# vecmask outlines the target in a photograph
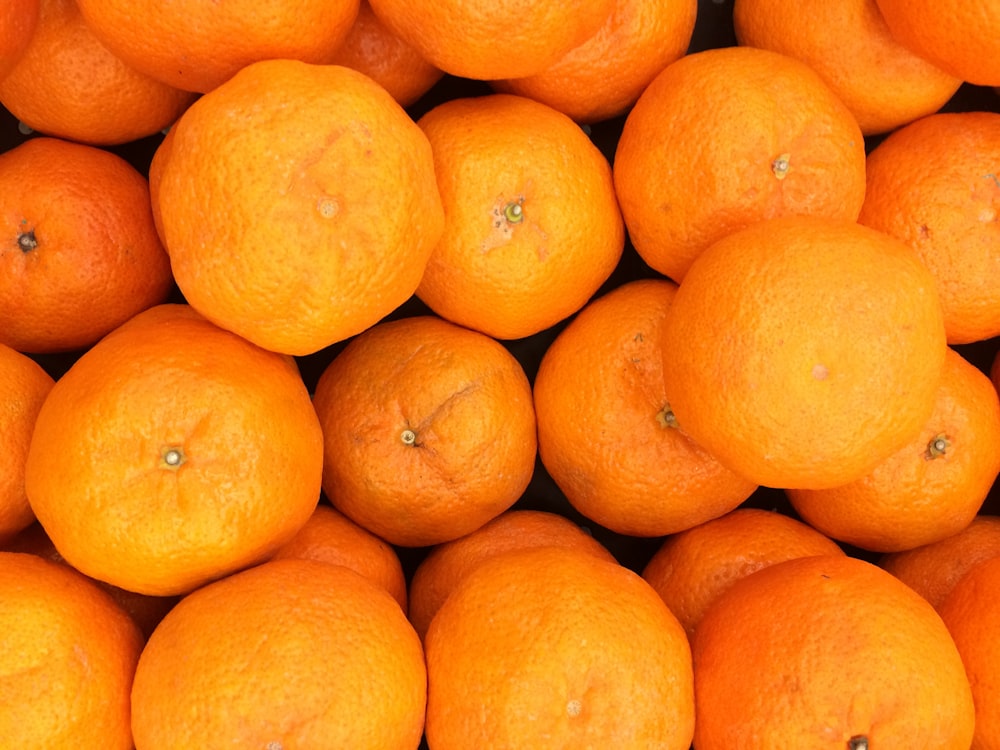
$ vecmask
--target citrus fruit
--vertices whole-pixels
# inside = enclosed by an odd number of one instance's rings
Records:
[[[696,716],[694,745],[700,750],[737,750],[773,746],[838,750],[913,748],[915,742],[926,747],[968,749],[972,738],[974,715],[972,696],[959,653],[944,623],[928,602],[892,576],[871,563],[845,555],[819,555],[782,561],[740,579],[717,598],[702,618],[692,643],[695,683]]]
[[[561,330],[543,354],[533,386],[541,463],[575,509],[586,517],[615,532],[635,536],[661,536],[686,529],[732,510],[752,494],[758,485],[724,467],[675,425],[667,398],[667,373],[661,348],[661,331],[677,287],[667,279],[641,279],[627,282],[589,303]]]
[[[817,217],[785,217],[759,221],[712,244],[692,265],[675,296],[662,335],[668,399],[680,428],[727,467],[764,486],[812,489],[842,485],[860,478],[912,439],[925,424],[934,407],[946,355],[943,315],[932,274],[903,242],[853,222]]]
[[[323,489],[331,504],[362,527],[395,545],[416,547],[437,544],[471,532],[514,504],[526,488],[534,471],[536,452],[535,419],[529,381],[518,360],[504,346],[485,335],[426,314],[381,322],[351,340],[321,373],[312,398],[324,435]]]
[[[415,294],[439,316],[503,340],[528,337],[554,325],[580,309],[609,277],[623,253],[625,236],[608,160],[577,124],[557,110],[524,97],[502,94],[451,99],[433,108],[416,121],[431,142],[440,194],[444,205],[445,225],[443,234],[433,250]]]
[[[131,750],[133,746],[130,724],[130,692],[143,641],[137,626],[107,593],[73,569],[26,553],[0,552],[0,622],[5,646],[0,653],[0,736],[6,746],[52,750]]]
[[[40,0],[38,21],[26,50],[5,78],[0,79],[0,103],[25,125],[43,134],[93,145],[119,145],[154,135],[174,122],[196,96],[140,72],[109,51],[94,35],[84,21],[75,0]]]
[[[1000,286],[995,281],[1000,273],[1000,232],[996,220],[1000,207],[1000,180],[993,171],[1000,154],[1000,113],[992,112],[935,113],[895,130],[869,153],[867,167],[867,193],[857,221],[896,237],[909,245],[935,276],[944,311],[948,342],[954,344],[970,343],[1000,335]]]
[[[398,555],[392,546],[352,521],[330,505],[323,503],[317,506],[310,517],[293,538],[280,547],[271,559],[295,558],[310,559],[348,567],[387,590],[405,612],[407,607],[407,586],[404,570]]]
[[[0,412],[0,432],[3,448],[0,452],[0,544],[31,524],[35,519],[25,491],[25,464],[37,414],[54,383],[53,378],[34,360],[0,342],[0,381],[3,385],[4,402]]]
[[[540,72],[528,76],[491,81],[494,90],[525,96],[544,103],[566,114],[577,122],[594,123],[622,115],[633,105],[650,81],[665,67],[685,54],[691,42],[697,15],[698,0],[676,0],[668,3],[657,0],[616,0],[613,11],[594,35]]]
[[[922,429],[904,446],[876,466],[873,471],[852,483],[825,489],[790,489],[787,493],[794,509],[804,520],[827,535],[860,548],[880,552],[901,551],[938,541],[963,530],[977,515],[1000,472],[1000,400],[988,376],[949,347],[933,411]]]
[[[9,0],[0,11],[0,81],[4,78],[16,64],[27,48],[29,42],[38,20],[40,0]]]
[[[626,117],[614,154],[614,181],[629,236],[641,258],[654,269],[680,283],[694,258],[712,242],[761,219],[792,215],[808,215],[855,221],[865,194],[865,144],[859,125],[847,107],[814,70],[799,60],[775,52],[747,47],[713,48],[686,55],[664,68],[645,89]]]
[[[615,7],[615,0],[545,0],[529,3],[513,0],[449,0],[415,4],[398,0],[370,0],[374,12],[390,30],[413,46],[435,66],[454,76],[483,80],[532,75],[545,68],[595,34]]]
[[[1000,85],[1000,7],[993,3],[934,2],[929,0],[877,0],[878,6],[893,36],[916,53],[963,80],[975,85],[992,86]]]
[[[805,4],[780,0],[734,0],[733,21],[739,44],[775,51],[803,61],[815,70],[847,106],[866,135],[881,134],[939,110],[956,93],[963,80],[942,70],[898,42],[889,30],[875,0],[824,1]]]
[[[164,748],[237,746],[267,749],[327,750],[339,747],[361,750],[413,750],[420,743],[426,699],[426,672],[420,642],[395,600],[385,590],[348,568],[314,560],[285,559],[271,561],[213,582],[186,596],[164,619],[151,636],[138,662],[132,694],[133,727],[136,750],[160,750]]]
[[[694,714],[690,648],[681,626],[652,589],[632,570],[577,550],[547,547],[510,552],[485,560],[456,586],[431,622],[424,642],[428,669],[427,742],[435,750],[472,747],[548,747],[657,748],[685,750],[690,746]]]
[[[151,216],[149,187],[146,178],[125,159],[102,148],[46,137],[31,138],[0,155],[0,219],[8,240],[0,250],[0,341],[23,352],[42,353],[84,349],[137,313],[165,301],[174,287],[169,259],[158,236]]]
[[[959,579],[975,565],[991,557],[1000,556],[1000,517],[987,514],[979,514],[961,530],[943,539],[911,549],[882,555],[878,560],[879,565],[915,590],[937,609]]]
[[[705,612],[718,596],[737,580],[767,566],[787,559],[824,554],[843,554],[841,548],[832,540],[808,525],[783,513],[751,507],[741,507],[719,517],[667,537],[651,556],[641,573],[677,617],[691,638]]]
[[[365,330],[407,300],[416,289],[443,226],[443,214],[435,180],[431,150],[423,133],[385,90],[362,73],[340,66],[311,65],[293,60],[270,60],[252,64],[192,105],[174,127],[169,152],[159,168],[157,195],[160,223],[176,281],[187,302],[212,321],[266,348],[294,355],[309,354]]]
[[[113,53],[134,68],[177,88],[204,93],[215,88],[246,66],[261,60],[286,59],[318,64],[329,63],[346,37],[358,12],[358,0],[246,0],[205,3],[195,0],[177,0],[168,4],[152,0],[76,0],[87,23],[97,38]]]
[[[525,549],[552,546],[579,550],[616,563],[615,557],[605,547],[586,531],[568,518],[555,512],[529,509],[513,509],[503,513],[474,531],[460,538],[434,546],[415,568],[410,585],[410,602],[408,616],[419,635],[424,636],[433,617],[451,592],[465,576],[482,562],[499,554]]]
[[[53,386],[38,415],[26,463],[26,491],[36,516],[66,561],[88,575],[138,593],[169,595],[185,593],[216,578],[265,559],[301,529],[318,502],[322,469],[322,433],[304,383],[292,358],[264,350],[206,320],[186,305],[166,304],[141,312],[88,349]]]

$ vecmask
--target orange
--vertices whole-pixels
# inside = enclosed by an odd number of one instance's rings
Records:
[[[0,81],[4,78],[17,63],[27,48],[38,21],[40,0],[8,0],[0,11]]]
[[[389,29],[413,46],[435,66],[455,76],[483,80],[532,75],[544,69],[597,33],[614,8],[616,0],[544,0],[533,2],[519,0],[447,0],[414,4],[403,0],[369,0],[375,13]]]
[[[314,560],[286,559],[268,562],[212,583],[188,595],[167,615],[150,638],[139,660],[132,693],[133,727],[136,749],[245,747],[263,750],[328,750],[335,747],[362,750],[414,750],[420,742],[426,699],[426,673],[420,641],[390,593],[348,568]]]
[[[166,300],[174,286],[168,257],[156,232],[150,208],[150,194],[147,179],[125,159],[101,148],[50,138],[32,138],[0,155],[0,217],[7,240],[0,250],[0,342],[24,352],[40,353],[84,349],[137,313]]]
[[[320,503],[306,523],[291,540],[278,549],[271,559],[294,558],[310,559],[345,566],[364,576],[389,592],[405,612],[407,607],[407,584],[402,564],[395,550],[387,543],[361,527],[329,505]]]
[[[734,0],[733,23],[739,44],[771,50],[803,61],[815,70],[848,107],[866,135],[886,133],[918,118],[938,111],[957,91],[963,80],[942,70],[905,47],[894,38],[880,12],[876,0],[828,0],[806,4],[779,0]]]
[[[959,579],[976,564],[992,557],[1000,556],[1000,517],[989,515],[978,515],[962,530],[943,539],[913,549],[882,555],[878,562],[880,566],[901,580],[938,608]]]
[[[550,546],[578,550],[615,563],[615,557],[599,542],[586,531],[565,516],[549,511],[526,509],[514,509],[503,513],[469,534],[433,547],[415,568],[410,585],[410,603],[408,617],[419,635],[424,636],[433,617],[451,592],[464,578],[482,562],[498,555],[517,550]]]
[[[0,551],[0,628],[4,635],[4,647],[0,655],[0,734],[6,747],[54,750],[132,750],[129,697],[136,665],[142,646],[142,637],[135,623],[116,605],[109,595],[74,570],[30,554]]]
[[[436,84],[444,75],[442,71],[426,60],[418,50],[389,30],[373,12],[368,0],[361,0],[357,16],[346,38],[331,62],[355,69],[367,75],[385,88],[401,106],[407,107],[413,104]]]
[[[76,0],[40,0],[38,22],[27,49],[6,77],[0,80],[0,103],[22,122],[34,130],[51,136],[97,145],[117,145],[153,135],[173,123],[194,99],[194,94],[176,88],[140,72],[124,62],[99,42],[81,16]]]
[[[810,748],[816,750],[900,749],[917,746],[945,750],[969,750],[973,729],[972,697],[959,654],[942,620],[925,600],[878,566],[847,555],[821,555],[788,560],[766,567],[737,581],[717,598],[702,620],[692,643],[696,701],[695,746],[700,750],[739,750],[764,747]]]
[[[281,58],[318,64],[329,63],[346,37],[358,11],[358,0],[243,0],[205,3],[198,0],[175,0],[165,3],[154,0],[76,0],[87,23],[97,38],[114,54],[133,67],[176,88],[203,93],[214,89],[247,65],[261,60]]]
[[[684,530],[734,509],[752,494],[758,485],[724,467],[676,426],[667,399],[667,376],[661,344],[661,331],[670,310],[677,286],[666,279],[641,279],[625,283],[588,304],[554,339],[543,355],[533,383],[540,457],[547,471],[577,512],[615,532],[633,536],[660,536]]]
[[[169,154],[159,169],[157,196],[160,222],[177,284],[187,301],[209,319],[263,347],[294,355],[310,354],[368,328],[412,296],[443,228],[443,212],[436,185],[431,150],[424,134],[390,95],[365,75],[341,66],[319,66],[286,59],[254,63],[192,105],[174,127]]]
[[[434,107],[417,121],[431,143],[439,189],[445,212],[445,231],[432,253],[416,293],[438,315],[502,340],[528,337],[559,322],[580,309],[608,278],[623,253],[625,233],[613,186],[611,168],[605,156],[572,119],[546,105],[515,95],[496,94],[452,99]]]
[[[712,242],[761,219],[792,215],[805,215],[855,220],[865,191],[865,143],[857,120],[825,82],[805,63],[775,52],[746,47],[726,47],[689,54],[665,67],[648,85],[626,117],[614,157],[614,180],[630,239],[642,259],[654,269],[680,283],[694,259]]]
[[[706,611],[719,595],[736,581],[758,570],[784,560],[815,555],[843,554],[841,548],[833,541],[803,522],[775,511],[744,507],[681,532],[668,536],[656,550],[643,569],[641,575],[657,592],[692,637]]]
[[[0,410],[0,436],[3,448],[0,452],[0,544],[31,524],[35,518],[25,491],[25,464],[36,419],[42,404],[54,384],[53,377],[35,361],[0,342],[0,381],[3,393],[3,406]]]
[[[324,435],[323,488],[332,505],[361,526],[394,545],[413,547],[437,544],[470,533],[514,504],[525,490],[534,470],[536,452],[535,419],[529,380],[517,359],[494,339],[430,315],[422,315],[378,323],[350,341],[321,373],[312,398]]]
[[[963,80],[976,85],[993,86],[1000,85],[1000,7],[993,3],[967,3],[956,0],[937,2],[933,0],[877,0],[878,5],[892,33],[900,42],[918,54]]]
[[[993,173],[1000,154],[1000,114],[992,112],[965,112],[932,114],[895,131],[873,149],[868,158],[866,197],[857,221],[901,239],[912,248],[937,279],[949,343],[968,343],[1000,335],[1000,289],[995,281],[1000,271],[1000,232],[996,220],[1000,207],[1000,179]]]
[[[662,69],[685,54],[691,42],[697,14],[698,0],[616,0],[613,11],[594,35],[540,72],[530,76],[492,81],[495,90],[529,97],[544,103],[566,114],[578,122],[593,123],[621,115],[634,104],[643,90]]]
[[[129,591],[88,576],[87,578],[106,591],[112,598],[135,622],[139,626],[144,638],[148,638],[163,617],[179,600],[180,596],[152,596]],[[4,551],[30,553],[54,562],[69,565],[58,551],[40,524],[35,521],[3,546]]]
[[[975,707],[975,732],[971,746],[977,750],[993,750],[1000,746],[1000,687],[997,676],[1000,672],[1000,647],[996,637],[1000,624],[1000,608],[996,594],[1000,579],[1000,558],[993,558],[975,565],[958,581],[939,607],[940,614],[948,628],[962,658],[971,686]]]
[[[292,359],[260,348],[206,321],[188,306],[167,304],[140,313],[85,352],[53,386],[38,415],[26,465],[26,490],[35,514],[63,558],[86,574],[128,590],[155,595],[181,594],[214,579],[268,558],[307,522],[319,498],[322,467],[322,434],[305,385]]]
[[[425,641],[428,674],[427,743],[435,750],[475,747],[492,748],[593,748],[687,750],[691,742],[694,713],[690,648],[681,626],[652,589],[632,570],[577,550],[545,546],[498,555],[483,562],[457,585],[431,622]]]
[[[933,411],[921,430],[904,446],[859,479],[844,485],[820,490],[793,489],[786,492],[794,509],[804,520],[827,535],[860,548],[880,552],[902,551],[938,541],[963,530],[977,515],[1000,472],[1000,400],[988,376],[949,347]]]
[[[849,221],[812,217],[787,217],[761,221],[716,242],[695,261],[676,293],[662,333],[669,401],[679,426],[722,463],[761,485],[788,489],[833,487],[857,480],[910,441],[926,423],[934,407],[946,355],[943,318],[932,275],[906,245],[891,237]]]

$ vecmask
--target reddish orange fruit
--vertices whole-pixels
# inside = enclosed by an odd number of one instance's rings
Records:
[[[684,56],[666,67],[645,89],[627,116],[614,154],[614,182],[632,245],[649,266],[680,283],[693,261],[710,243],[762,219],[793,215],[855,220],[865,195],[865,145],[858,121],[815,70],[799,60],[774,52],[747,47],[715,48]]]
[[[729,468],[764,486],[812,489],[837,486],[859,479],[917,435],[932,412],[945,363],[946,347],[942,311],[932,274],[903,242],[852,222],[814,217],[787,217],[762,221],[719,240],[695,261],[678,290],[664,324],[662,343],[669,386],[667,396],[680,428]]]
[[[959,653],[944,623],[928,602],[892,576],[871,563],[844,555],[821,555],[782,561],[740,579],[716,599],[701,621],[693,641],[696,711],[694,746],[701,750],[741,750],[778,746],[824,750],[860,750],[864,748],[912,748],[915,741],[924,746],[952,750],[968,750],[973,735],[974,713],[972,694]]]
[[[623,253],[625,235],[608,160],[577,124],[555,109],[523,97],[504,94],[448,99],[417,120],[430,142],[445,215],[445,229],[431,256],[415,294],[439,316],[504,340],[528,337],[556,324],[581,308],[609,277]]]
[[[586,517],[618,533],[639,536],[659,536],[678,532],[730,511],[751,495],[758,485],[718,463],[716,458],[694,443],[675,423],[667,398],[670,372],[662,353],[661,333],[676,291],[676,285],[665,279],[645,279],[625,283],[585,306],[556,337],[542,356],[533,387],[541,462],[574,508]]]
[[[512,506],[526,489],[535,467],[536,427],[529,380],[517,359],[503,346],[487,336],[429,315],[381,322],[350,341],[320,375],[312,398],[324,435],[323,488],[332,505],[366,529],[396,546],[429,546],[467,535]]]
[[[173,129],[166,156],[158,167],[157,194],[159,221],[177,284],[188,303],[212,321],[267,349],[296,355],[307,355],[363,331],[413,296],[444,223],[430,146],[423,133],[387,91],[366,76],[343,66],[312,65],[290,60],[270,60],[252,64],[192,105]]]
[[[304,525],[318,502],[322,470],[322,432],[297,364],[289,357],[270,352],[212,324],[186,305],[160,305],[137,315],[87,350],[53,386],[37,417],[26,465],[26,491],[35,514],[65,560],[85,574],[135,592],[157,595],[182,594],[215,579],[268,558]]]
[[[933,543],[961,531],[976,517],[1000,472],[1000,400],[988,376],[949,347],[933,411],[921,430],[904,446],[876,466],[870,473],[851,483],[826,489],[791,489],[786,491],[794,509],[804,520],[827,535],[857,547],[880,552],[899,551]]]
[[[690,648],[681,626],[649,585],[631,570],[577,550],[549,547],[503,553],[483,562],[457,585],[431,622],[425,641],[429,685],[426,728],[427,745],[438,750],[478,747],[593,747],[635,750],[656,747],[666,750],[688,750],[691,741],[694,712]]]
[[[150,209],[150,194],[147,179],[125,159],[101,148],[50,138],[32,138],[0,155],[0,223],[7,238],[0,249],[0,342],[24,352],[41,353],[84,349],[137,313],[166,300],[174,286],[169,259],[157,234]]]
[[[73,569],[26,553],[0,552],[0,624],[5,646],[0,652],[0,736],[7,747],[53,750],[129,750],[133,748],[130,720],[130,693],[143,639],[137,626],[104,590]]]
[[[420,641],[394,599],[385,590],[348,568],[314,560],[284,559],[267,562],[205,586],[185,597],[164,619],[148,641],[137,666],[132,694],[133,726],[136,750],[170,748],[235,746],[262,750],[352,748],[359,750],[412,750],[420,744],[426,701],[426,671]]]
[[[32,35],[37,25],[40,0],[8,0],[0,11],[0,81],[4,78],[17,63],[26,50]]]

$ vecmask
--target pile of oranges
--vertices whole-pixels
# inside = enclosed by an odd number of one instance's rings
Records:
[[[324,0],[206,3],[195,0],[5,0],[0,26],[0,747],[64,749],[457,750],[1000,749],[1000,320],[1000,11],[974,4],[901,0],[590,0],[583,2]]]

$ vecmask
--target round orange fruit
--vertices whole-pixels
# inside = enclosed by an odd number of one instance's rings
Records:
[[[323,448],[319,422],[295,362],[289,357],[264,350],[206,320],[186,305],[166,304],[141,312],[88,349],[53,386],[37,417],[26,463],[26,491],[36,516],[65,560],[87,575],[139,593],[169,595],[185,593],[209,581],[266,559],[303,527],[320,496]]]
[[[662,342],[669,401],[680,429],[731,469],[766,487],[814,489],[842,485],[861,477],[919,433],[933,409],[947,354],[943,316],[933,276],[908,247],[894,238],[850,221],[816,217],[786,217],[760,221],[713,244],[695,261],[679,287],[664,325]]]
[[[0,11],[0,81],[4,78],[17,63],[27,48],[38,21],[40,0],[8,0]]]
[[[252,64],[192,105],[174,127],[167,156],[159,168],[157,194],[159,221],[178,286],[187,302],[212,321],[265,348],[294,355],[307,355],[363,331],[406,301],[416,290],[431,252],[443,229],[443,211],[435,180],[431,149],[424,134],[387,91],[366,76],[347,67],[314,65],[290,60],[270,60]]]

